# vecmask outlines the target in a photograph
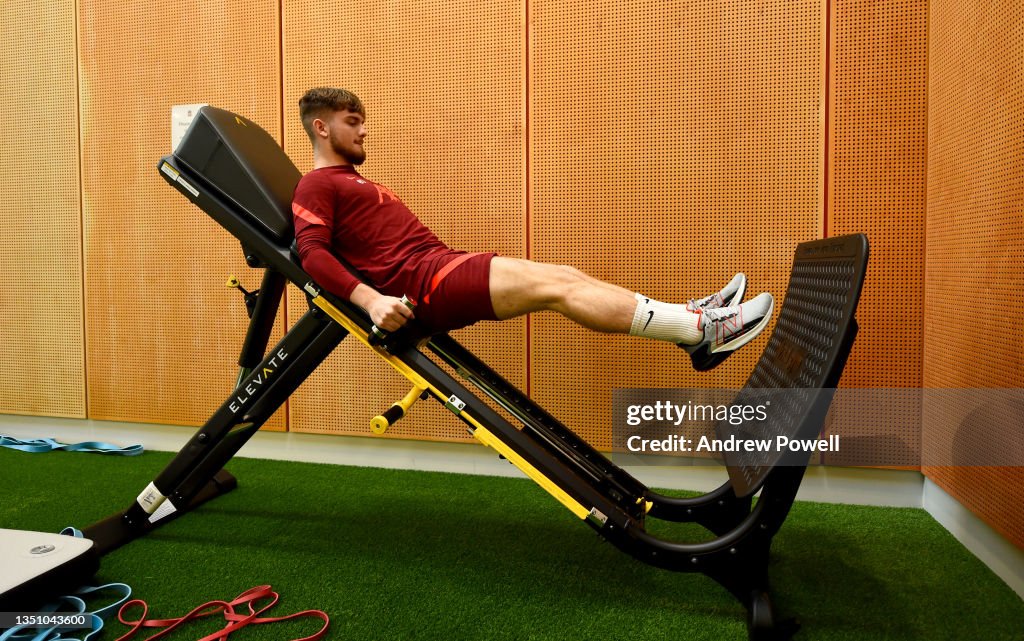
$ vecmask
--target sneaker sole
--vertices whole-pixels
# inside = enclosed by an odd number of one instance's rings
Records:
[[[712,354],[707,352],[707,350],[702,350],[699,352],[690,354],[692,367],[695,371],[702,372],[708,371],[716,367],[735,352],[729,351]]]

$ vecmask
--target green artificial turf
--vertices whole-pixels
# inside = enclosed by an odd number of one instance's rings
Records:
[[[127,582],[158,618],[177,616],[210,599],[228,599],[253,586],[270,583],[282,598],[270,614],[282,615],[305,609],[322,609],[332,617],[328,639],[414,639],[521,640],[537,639],[722,640],[746,638],[743,608],[723,589],[705,576],[669,572],[644,565],[598,539],[596,534],[529,480],[238,459],[227,467],[239,480],[239,488],[103,558],[98,580]],[[1024,639],[1024,603],[923,510],[798,503],[774,541],[771,575],[775,602],[783,615],[797,614],[803,626],[796,639],[848,640],[903,639]],[[82,527],[125,508],[171,459],[171,454],[151,452],[133,458],[62,452],[34,455],[0,448],[0,527],[57,532],[66,525]],[[246,628],[231,639],[281,641],[311,634],[321,625],[312,619]],[[223,625],[210,619],[168,638],[193,640]],[[653,528],[655,533],[693,536],[693,525]],[[127,628],[112,620],[100,639],[112,640]]]

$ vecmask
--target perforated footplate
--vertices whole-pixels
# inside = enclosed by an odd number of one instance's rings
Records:
[[[847,354],[855,327],[854,314],[862,286],[868,255],[867,238],[858,234],[800,244],[797,248],[783,307],[772,335],[744,388],[733,403],[756,406],[767,403],[770,407],[764,420],[746,424],[754,427],[743,430],[724,421],[715,426],[719,438],[774,440],[780,435],[793,439],[813,438],[819,434],[836,384]],[[756,491],[772,467],[780,463],[783,457],[779,451],[726,453],[725,459],[736,494],[742,497]]]

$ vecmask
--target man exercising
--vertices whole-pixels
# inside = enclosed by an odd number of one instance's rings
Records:
[[[314,169],[301,179],[294,193],[293,211],[298,249],[304,269],[326,290],[365,309],[376,326],[390,332],[398,329],[414,318],[428,334],[447,332],[483,320],[503,320],[542,310],[554,311],[583,326],[600,332],[623,333],[672,342],[687,350],[697,371],[709,370],[765,329],[773,310],[773,297],[766,292],[741,305],[746,284],[744,274],[738,274],[720,292],[683,304],[663,303],[589,276],[572,267],[499,256],[494,253],[469,253],[450,249],[417,219],[393,191],[361,176],[355,168],[365,161],[365,110],[359,98],[344,89],[313,88],[299,100],[300,117],[313,146]],[[339,255],[368,279],[372,287],[353,276],[338,260]],[[416,302],[413,311],[399,299],[404,295]]]

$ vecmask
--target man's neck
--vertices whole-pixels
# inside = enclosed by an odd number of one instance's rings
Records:
[[[339,166],[348,167],[353,166],[338,154],[321,154],[314,151],[314,170],[329,167],[335,167]]]

